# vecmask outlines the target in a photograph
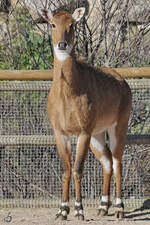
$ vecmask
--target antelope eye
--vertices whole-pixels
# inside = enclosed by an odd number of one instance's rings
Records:
[[[56,28],[56,26],[53,22],[51,25],[52,28]]]

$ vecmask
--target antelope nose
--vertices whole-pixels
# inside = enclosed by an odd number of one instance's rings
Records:
[[[59,50],[66,50],[67,44],[66,42],[59,42],[58,44]]]

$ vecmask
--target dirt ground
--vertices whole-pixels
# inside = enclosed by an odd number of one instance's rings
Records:
[[[0,209],[0,225],[4,225],[8,224],[13,225],[60,225],[79,225],[77,224],[84,225],[92,224],[95,225],[124,225],[133,224],[146,225],[150,224],[150,210],[142,210],[142,211],[138,209],[132,210],[126,210],[125,213],[125,218],[122,220],[115,219],[113,211],[110,211],[108,216],[107,217],[103,217],[97,216],[97,212],[96,209],[85,209],[85,220],[83,221],[78,221],[76,217],[75,219],[73,212],[74,213],[73,209],[71,209],[71,213],[69,214],[68,219],[67,221],[63,221],[55,220],[55,215],[58,211],[59,210],[54,208],[50,209],[45,208],[37,209],[31,209],[16,208],[12,209]]]

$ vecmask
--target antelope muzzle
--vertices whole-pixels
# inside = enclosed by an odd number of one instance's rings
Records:
[[[59,42],[58,45],[58,49],[61,50],[66,50],[68,45],[67,42]]]

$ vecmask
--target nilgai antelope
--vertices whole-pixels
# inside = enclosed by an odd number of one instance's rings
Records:
[[[107,215],[110,204],[110,182],[113,171],[116,183],[116,211],[115,213],[117,218],[122,218],[124,206],[121,196],[121,163],[126,136],[131,105],[131,92],[129,87],[125,80],[118,74],[111,69],[107,68],[95,68],[77,59],[75,55],[74,46],[74,26],[84,16],[85,8],[77,8],[73,14],[61,10],[52,15],[50,11],[46,9],[40,9],[40,12],[51,25],[52,29],[52,38],[54,49],[54,66],[53,83],[51,87],[48,99],[48,110],[51,123],[53,127],[59,154],[64,170],[63,182],[62,201],[57,217],[66,220],[69,213],[69,186],[72,172],[71,165],[71,145],[69,139],[69,135],[74,134],[78,136],[75,161],[74,164],[73,173],[75,184],[75,216],[82,220],[84,219],[81,191],[81,182],[84,162],[89,146],[102,165],[104,177],[103,184],[103,191],[99,211],[100,215]],[[109,149],[105,142],[105,135],[107,132],[109,139]]]

